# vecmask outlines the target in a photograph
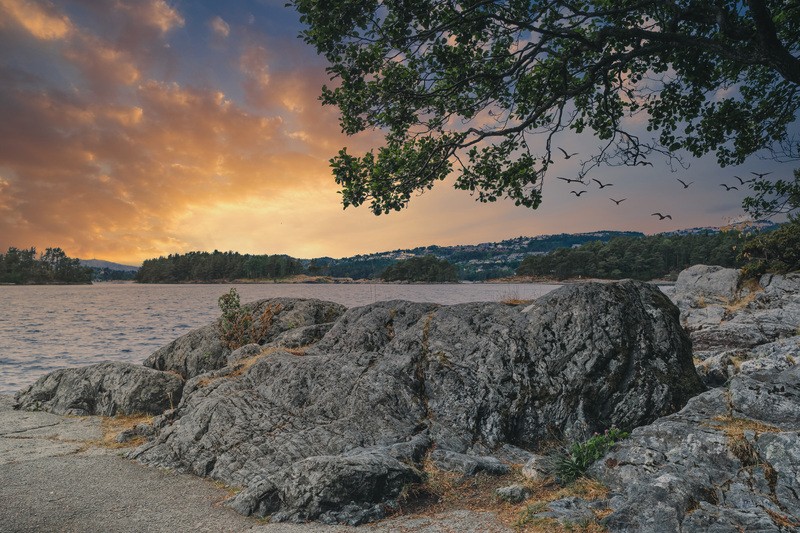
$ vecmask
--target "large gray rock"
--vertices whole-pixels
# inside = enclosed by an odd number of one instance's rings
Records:
[[[739,289],[740,273],[738,269],[725,268],[720,266],[694,265],[680,272],[676,281],[674,293],[676,299],[685,300],[687,304],[695,306],[711,303],[727,303],[735,299],[738,295]]]
[[[672,298],[680,309],[682,323],[692,338],[696,358],[705,359],[727,350],[749,348],[798,334],[800,326],[800,274],[770,275],[761,276],[760,280],[741,283],[738,270],[698,265],[680,272]]]
[[[614,511],[603,521],[611,532],[651,532],[761,531],[798,531],[800,524],[800,366],[779,372],[739,374],[730,381],[728,389],[718,388],[693,398],[682,411],[635,430],[631,435],[590,469],[590,474],[609,486],[612,494],[607,504]]]
[[[800,364],[800,336],[793,336],[751,348],[741,348],[724,351],[708,357],[697,364],[697,371],[704,383],[710,387],[722,386],[731,378],[740,372],[748,374],[757,372],[786,370]]]
[[[242,306],[251,311],[255,317],[261,317],[263,312],[269,308],[272,321],[261,339],[253,339],[257,344],[284,347],[295,347],[316,342],[326,333],[332,323],[342,315],[346,309],[341,304],[313,299],[273,298],[252,302]],[[219,335],[219,320],[212,324],[194,330],[152,353],[144,363],[146,367],[177,372],[186,379],[224,367],[231,352],[223,343]]]
[[[84,367],[58,370],[40,378],[32,385],[18,393],[15,398],[15,408],[36,411],[46,411],[57,414],[88,415],[103,415],[107,416],[136,414],[141,413],[158,414],[178,404],[182,395],[183,379],[174,374],[158,371],[129,363],[109,362]]]
[[[245,488],[231,505],[244,514],[271,515],[274,520],[318,520],[353,523],[379,518],[406,484],[419,480],[422,461],[427,453],[443,467],[464,472],[494,467],[501,472],[507,469],[494,457],[529,456],[522,448],[532,448],[558,434],[574,439],[611,427],[633,428],[679,409],[703,388],[692,365],[689,340],[679,323],[677,310],[657,288],[630,280],[620,283],[571,285],[552,292],[526,308],[489,303],[442,306],[404,302],[384,302],[348,311],[304,357],[280,351],[263,356],[245,370],[224,369],[192,379],[177,410],[158,420],[158,436],[131,454],[144,463],[181,469]]]

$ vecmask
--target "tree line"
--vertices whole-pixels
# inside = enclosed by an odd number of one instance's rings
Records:
[[[261,255],[241,254],[237,252],[221,252],[216,250],[212,252],[191,252],[184,254],[172,254],[144,261],[136,276],[136,281],[143,283],[207,282],[240,279],[276,279],[303,273],[304,269],[301,261],[286,255]]]
[[[420,257],[415,257],[400,261],[386,268],[380,277],[385,281],[442,282],[453,282],[458,281],[458,270],[455,265],[444,259],[439,259],[432,255]]]
[[[76,283],[90,283],[92,279],[92,269],[81,266],[79,259],[69,258],[61,248],[48,248],[42,253],[37,255],[36,247],[21,249],[10,246],[5,254],[0,254],[0,283],[21,284]]]
[[[737,231],[680,235],[658,235],[639,237],[622,237],[612,239],[606,243],[594,242],[574,248],[560,249],[544,255],[532,255],[525,258],[517,269],[517,275],[548,277],[558,279],[585,277],[609,279],[633,278],[643,280],[673,278],[682,270],[695,264],[709,264],[727,267],[740,267],[744,261],[738,257],[747,236]]]

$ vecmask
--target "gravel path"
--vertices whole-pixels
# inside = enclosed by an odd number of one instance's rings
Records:
[[[379,532],[439,533],[452,532],[506,532],[493,514],[458,511],[432,516],[404,516],[357,528],[327,526],[320,524],[272,524],[239,515],[222,504],[229,495],[227,491],[202,478],[144,466],[119,456],[117,451],[97,446],[96,442],[102,438],[101,421],[96,417],[65,417],[46,413],[13,411],[11,397],[0,395],[0,531],[4,533],[41,532],[111,533],[206,532],[300,533]]]

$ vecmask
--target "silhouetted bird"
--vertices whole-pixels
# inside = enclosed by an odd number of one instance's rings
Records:
[[[747,180],[743,180],[741,177],[734,175],[734,176],[740,183],[740,185],[744,185],[753,181],[755,181],[755,177],[754,179]]]
[[[771,173],[773,172],[762,173],[752,172],[750,173],[756,176],[760,179],[767,175],[773,174]]]
[[[691,182],[687,183],[680,179],[681,178],[676,178],[683,186],[684,189],[688,188],[690,185],[694,183],[695,182]]]
[[[557,176],[557,180],[558,179],[562,180],[568,183],[574,183],[572,182],[583,183],[581,184],[585,183],[580,179],[576,179],[578,178],[573,179]]]
[[[583,193],[588,192],[584,190],[584,191],[577,192],[573,190],[571,193],[577,195],[575,196],[580,197]]]
[[[641,162],[637,162],[636,165],[647,166],[653,166],[653,164],[647,161],[639,161]]]
[[[624,198],[620,200],[612,199],[614,198],[608,198],[612,201],[615,202],[616,205],[618,205],[622,202],[626,200],[628,198]]]
[[[719,185],[726,188],[726,191],[734,190],[738,190],[738,187],[734,186],[728,186],[728,185],[723,183]]]
[[[666,218],[672,219],[671,215],[667,214],[668,215],[662,215],[662,214],[658,212],[656,213],[651,214],[651,216],[658,216],[660,220],[664,220]]]
[[[600,188],[600,189],[604,188],[608,186],[612,186],[614,185],[610,183],[604,184],[598,180],[596,179],[591,179],[596,182],[597,182]]]
[[[564,155],[565,160],[566,159],[569,159],[574,156],[579,154],[577,152],[571,154],[568,154],[563,148],[559,147],[556,148],[561,151]]]

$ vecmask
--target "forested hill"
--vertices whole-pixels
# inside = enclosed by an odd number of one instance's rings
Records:
[[[367,279],[378,278],[385,269],[400,260],[430,255],[449,261],[459,269],[459,278],[463,280],[483,280],[514,275],[516,269],[527,255],[536,254],[544,254],[560,248],[570,248],[591,242],[604,242],[617,237],[642,237],[644,233],[621,231],[598,231],[589,233],[545,235],[532,237],[519,237],[496,242],[490,242],[471,245],[441,246],[436,245],[361,255],[341,259],[319,258],[304,262],[311,274]]]
[[[736,266],[739,247],[745,237],[737,231],[720,231],[715,228],[694,228],[651,236],[636,232],[602,231],[578,234],[564,234],[533,237],[519,237],[498,242],[471,245],[419,247],[336,259],[328,258],[298,259],[285,255],[255,255],[232,252],[193,252],[146,260],[136,275],[137,281],[147,283],[213,282],[242,279],[261,280],[278,280],[301,274],[312,276],[329,276],[334,278],[379,279],[387,272],[392,280],[392,268],[405,260],[432,256],[443,262],[438,270],[445,271],[446,263],[454,268],[459,279],[477,281],[512,276],[516,274],[556,278],[584,277],[649,279],[668,277],[693,264],[702,263]]]

